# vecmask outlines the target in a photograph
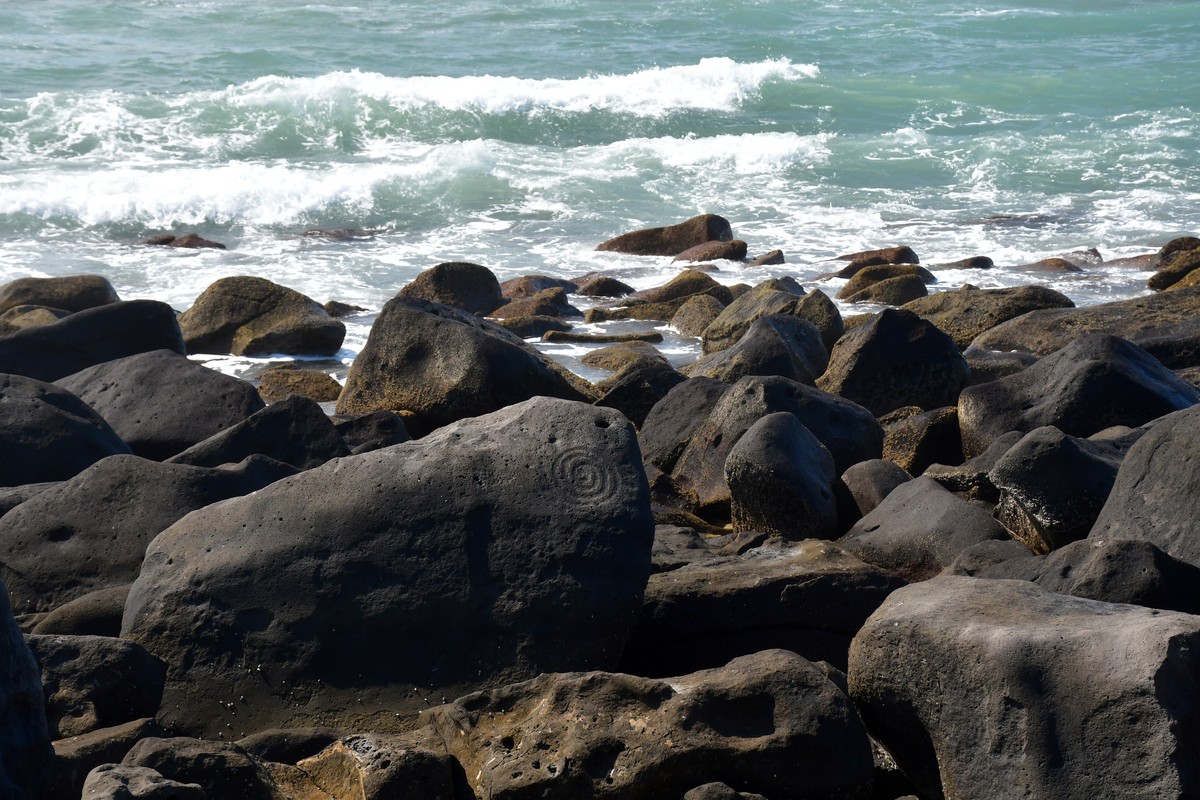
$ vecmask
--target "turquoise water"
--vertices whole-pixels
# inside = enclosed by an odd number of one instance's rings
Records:
[[[808,286],[836,289],[836,282],[816,280],[839,252],[907,243],[928,263],[988,254],[997,270],[942,273],[943,284],[1009,285],[1045,280],[1010,267],[1079,248],[1096,246],[1106,259],[1150,251],[1173,236],[1200,233],[1200,147],[1197,138],[1200,9],[1193,0],[1129,2],[892,0],[873,3],[788,1],[632,3],[555,0],[521,3],[88,2],[48,0],[35,4],[0,4],[0,279],[88,271],[108,275],[123,296],[155,297],[184,309],[209,282],[228,274],[259,274],[324,300],[333,297],[376,309],[420,270],[444,260],[476,260],[506,277],[533,272],[569,276],[603,268],[640,287],[663,281],[678,265],[593,251],[595,244],[623,231],[713,211],[728,217],[753,254],[780,247],[789,263],[757,271],[729,267],[717,276],[729,283],[792,273]],[[1052,283],[1083,304],[1144,292],[1145,273],[1102,265]],[[135,245],[145,236],[190,229],[230,245],[227,252],[175,252]],[[311,226],[379,229],[371,239],[338,243],[296,236]],[[347,360],[364,338],[369,315],[352,324]]]

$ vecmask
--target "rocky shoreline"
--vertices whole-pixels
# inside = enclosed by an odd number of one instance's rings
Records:
[[[604,798],[1154,798],[1200,794],[1200,476],[1200,240],[1183,236],[1137,262],[1156,271],[1146,297],[1082,308],[1044,286],[927,292],[933,274],[907,246],[847,255],[841,299],[887,307],[845,319],[830,297],[785,278],[729,287],[712,279],[705,262],[749,258],[726,219],[706,214],[676,225],[621,235],[598,249],[678,259],[681,271],[666,285],[637,293],[611,275],[498,281],[487,267],[453,261],[430,268],[383,307],[343,386],[318,371],[270,369],[255,384],[206,369],[188,354],[332,354],[343,344],[342,309],[256,277],[232,276],[213,283],[182,315],[154,300],[122,300],[102,276],[20,280],[0,287],[0,624],[0,795],[15,798],[261,798],[265,800]],[[656,320],[700,341],[701,358],[675,368],[645,335],[610,334],[583,362],[610,375],[593,384],[544,356],[526,338],[588,340],[568,320]],[[1087,253],[1030,265],[1031,273],[1086,268]]]

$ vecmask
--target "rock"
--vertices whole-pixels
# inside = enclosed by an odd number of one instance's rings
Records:
[[[118,764],[104,764],[93,769],[87,776],[82,788],[83,797],[89,800],[211,800],[199,784],[187,784],[165,778],[154,769]]]
[[[156,715],[161,698],[166,665],[137,644],[110,637],[92,636],[32,635],[25,639],[40,669],[50,736],[58,740]]]
[[[614,278],[607,276],[597,276],[580,284],[577,293],[586,297],[606,297],[610,298],[621,297],[635,293],[634,288]]]
[[[0,314],[0,336],[28,328],[49,325],[69,316],[71,312],[42,306],[20,305],[12,308]]]
[[[175,782],[198,784],[210,800],[218,798],[238,798],[242,800],[275,800],[274,782],[265,768],[232,742],[205,741],[185,737],[153,738],[139,740],[123,759],[123,765],[148,768]]]
[[[1155,290],[1168,289],[1182,280],[1200,266],[1200,240],[1195,237],[1179,237],[1168,242],[1156,255],[1156,265],[1157,271],[1147,282],[1148,287]]]
[[[73,800],[80,797],[89,773],[99,768],[116,769],[120,761],[139,739],[165,735],[154,719],[144,718],[77,736],[59,740],[53,743],[55,759],[53,777],[45,795],[48,800],[54,799]],[[108,795],[97,789],[95,793],[82,794],[83,798],[115,797],[127,800],[135,789],[128,787],[125,794]],[[143,796],[133,793],[133,797],[154,797],[153,792]],[[145,768],[121,767],[120,769],[140,770]],[[173,798],[178,796],[168,792],[164,797]]]
[[[528,317],[516,317],[497,320],[498,324],[505,330],[523,339],[529,339],[534,338],[539,339],[549,331],[570,331],[573,326],[558,318],[542,316],[532,316]]]
[[[710,378],[692,378],[677,384],[650,410],[640,430],[639,440],[645,463],[656,467],[664,472],[671,472],[697,428],[702,424],[719,400],[730,387],[724,382]]]
[[[60,634],[82,636],[86,635],[115,637],[119,636],[123,611],[130,585],[126,584],[91,591],[59,606],[45,615],[33,628],[31,633],[38,635]]]
[[[1200,417],[1200,407],[1193,407],[1171,414],[1158,421],[1129,450],[1122,462],[1112,489],[1087,539],[1093,541],[1119,538],[1150,542],[1175,558],[1200,567],[1200,539],[1196,535],[1196,497],[1200,495],[1200,474],[1190,467],[1200,449],[1197,422]]]
[[[1053,426],[1045,426],[1028,433],[999,459],[988,475],[1001,494],[995,515],[1011,534],[1035,552],[1044,554],[1087,536],[1098,516],[1112,488],[1121,460],[1137,436],[1125,440],[1096,442],[1067,435]]]
[[[24,612],[50,610],[97,590],[127,585],[137,577],[147,545],[158,533],[189,512],[223,499],[251,493],[294,471],[289,467],[260,458],[248,460],[234,469],[217,470],[155,463],[128,454],[104,459],[70,479],[32,498],[0,519],[0,575],[7,582],[14,606]]]
[[[1062,293],[1040,286],[1020,286],[994,289],[983,289],[964,287],[955,291],[939,292],[905,303],[901,308],[912,312],[931,322],[950,336],[960,350],[965,350],[977,336],[1001,323],[1033,310],[1074,307],[1074,303]]]
[[[147,299],[112,303],[75,313],[54,324],[25,329],[0,338],[0,373],[20,374],[43,381],[54,381],[94,365],[140,353],[166,349],[182,354],[185,350],[175,312],[164,303]]]
[[[629,295],[620,299],[617,304],[624,307],[670,303],[674,301],[682,301],[701,294],[707,294],[714,297],[724,303],[732,302],[732,297],[727,288],[705,273],[695,269],[684,269],[666,284]]]
[[[707,326],[720,315],[726,306],[719,300],[709,295],[698,295],[688,299],[678,310],[670,321],[669,325],[684,335],[696,337],[700,337]]]
[[[336,798],[353,798],[357,800],[388,800],[392,798],[415,798],[419,800],[449,800],[472,795],[462,784],[461,768],[439,743],[422,746],[421,737],[360,734],[341,739],[311,758],[302,762],[301,766],[313,779],[316,784]]]
[[[812,661],[823,660],[845,668],[850,641],[871,613],[904,581],[889,572],[860,561],[832,543],[814,539],[789,543],[775,538],[740,555],[708,555],[650,577],[643,610],[620,665],[623,671],[654,678],[721,665],[736,657],[775,647],[793,651]]]
[[[580,360],[584,365],[597,369],[601,369],[616,373],[635,366],[670,365],[665,357],[650,343],[639,341],[629,341],[591,351],[582,356]]]
[[[643,425],[651,409],[675,386],[684,381],[685,377],[668,364],[648,364],[623,371],[607,381],[601,397],[595,401],[595,405],[617,409],[637,426]]]
[[[551,330],[542,335],[542,341],[549,342],[575,342],[596,344],[605,343],[637,342],[656,343],[663,341],[663,335],[657,331],[643,332],[609,333],[593,334],[570,331],[563,332]]]
[[[736,343],[757,319],[771,315],[793,314],[800,302],[800,296],[790,291],[783,291],[760,284],[728,304],[725,308],[702,333],[702,349],[706,355],[726,349]]]
[[[1014,270],[1043,273],[1076,273],[1084,271],[1069,259],[1059,257],[1053,257],[1011,267]]]
[[[532,297],[548,289],[560,288],[569,293],[576,292],[579,287],[577,282],[569,280],[542,275],[525,275],[500,283],[501,303],[508,300]],[[428,298],[447,305],[456,305],[433,297]],[[482,282],[487,282],[485,276]]]
[[[915,406],[898,409],[879,419],[884,431],[883,457],[914,476],[921,475],[931,464],[957,465],[963,462],[962,444],[956,408],[952,406],[925,411]]]
[[[369,310],[363,307],[335,300],[331,300],[321,305],[329,315],[336,319],[340,319],[361,312]]]
[[[1049,424],[1072,436],[1085,437],[1114,425],[1136,426],[1200,401],[1200,394],[1144,351],[1124,339],[1104,334],[1085,335],[1020,372],[999,380],[965,389],[958,400],[958,412],[965,456],[970,457],[982,452],[998,435],[1011,431],[1027,432]]]
[[[1177,282],[1168,287],[1168,291],[1173,291],[1200,286],[1200,273],[1195,270],[1191,270],[1188,274]]]
[[[122,637],[139,642],[171,665],[160,719],[180,730],[214,735],[233,719],[212,713],[213,697],[237,703],[237,728],[248,733],[268,728],[322,725],[383,732],[403,727],[433,697],[553,671],[613,667],[636,619],[647,577],[653,529],[648,489],[632,427],[615,411],[549,398],[536,398],[490,415],[462,421],[418,440],[320,466],[237,500],[209,506],[180,520],[154,540],[127,602]]]
[[[1072,798],[1118,797],[1127,798],[1185,797],[1197,792],[1195,708],[1199,701],[1194,652],[1200,644],[1200,621],[1193,616],[1066,597],[1023,582],[942,577],[895,591],[868,621],[850,648],[849,692],[873,735],[883,743],[924,797],[954,797],[1001,791],[1005,796]]]
[[[963,356],[971,371],[970,385],[974,386],[1003,378],[1021,371],[1037,361],[1038,357],[1031,354],[1012,351],[1003,353],[983,349],[972,346],[963,351]]]
[[[348,455],[350,451],[329,418],[316,402],[301,396],[292,396],[269,405],[242,421],[198,443],[169,459],[167,463],[217,468],[225,464],[234,464],[256,455],[262,455],[300,470],[310,469],[332,459]]]
[[[488,315],[505,303],[500,285],[494,274],[487,267],[467,262],[444,262],[422,272],[411,282],[402,288],[398,296],[425,300],[453,307],[471,314]]]
[[[646,229],[623,234],[600,244],[596,249],[600,251],[611,251],[637,255],[664,256],[676,256],[691,247],[711,241],[728,241],[733,239],[731,226],[727,220],[717,215],[703,214],[671,226]]]
[[[790,315],[769,315],[755,320],[747,331],[730,347],[704,356],[682,371],[690,377],[713,377],[731,384],[748,375],[777,375],[810,385],[826,370],[829,356],[819,330],[809,321]]]
[[[988,514],[946,490],[931,478],[919,477],[895,487],[874,510],[862,517],[837,543],[851,554],[869,563],[888,569],[910,581],[925,580],[951,564],[961,551],[974,544],[991,539],[1004,540],[1010,538],[1005,529]]]
[[[490,313],[493,318],[503,318],[545,316],[558,318],[567,317],[580,317],[583,313],[568,302],[565,290],[561,288],[550,288],[529,297],[511,300]]]
[[[12,800],[38,800],[50,771],[53,752],[50,746],[42,687],[38,667],[15,622],[4,585],[0,583],[0,667],[0,794]]]
[[[482,415],[536,395],[580,399],[586,396],[550,360],[503,329],[446,306],[407,298],[396,298],[385,304],[363,348],[351,366],[337,409],[338,413],[362,414],[381,409],[412,412],[411,419],[405,418],[410,431],[419,435],[462,418]]]
[[[832,458],[826,449],[792,413],[779,412],[764,416],[752,425],[730,450],[724,465],[725,479],[730,491],[732,524],[735,531],[761,531],[792,540],[816,538],[827,539],[836,536],[838,521],[833,485],[837,478]]]
[[[930,270],[953,270],[976,269],[990,269],[994,267],[994,261],[990,257],[984,256],[974,256],[952,262],[942,263],[930,266]]]
[[[837,299],[848,299],[863,292],[870,287],[890,279],[903,278],[919,278],[923,284],[936,282],[936,278],[926,269],[915,264],[881,264],[864,267],[856,271],[837,294]]]
[[[845,297],[849,303],[871,303],[895,306],[900,306],[913,300],[925,297],[929,292],[923,279],[916,275],[903,275],[877,281]]]
[[[143,245],[166,246],[175,248],[196,249],[204,248],[226,250],[227,246],[221,243],[206,239],[194,232],[190,232],[178,236],[167,234],[154,237],[143,241]]]
[[[0,487],[0,518],[17,506],[44,490],[57,484],[57,481],[21,485],[10,487]]]
[[[734,384],[717,402],[705,420],[695,428],[671,475],[690,503],[707,514],[723,516],[730,500],[729,487],[724,478],[724,465],[729,452],[745,432],[762,417],[778,411],[791,412],[823,444],[833,457],[835,469],[839,473],[858,461],[879,457],[882,447],[882,431],[875,419],[867,410],[851,402],[797,382],[779,377],[745,377]]]
[[[236,744],[253,757],[260,760],[288,764],[296,764],[300,761],[318,754],[343,737],[344,733],[333,728],[318,727],[298,729],[269,729],[238,740]]]
[[[945,488],[966,498],[994,505],[999,502],[999,491],[991,481],[990,471],[1005,453],[1024,437],[1024,432],[1012,431],[998,437],[981,453],[967,460],[959,466],[936,464],[927,467],[923,474],[936,480]]]
[[[660,681],[598,672],[541,676],[531,681],[468,696],[426,713],[461,766],[472,791],[479,797],[567,799],[584,797],[675,798],[699,784],[716,781],[779,800],[865,796],[869,789],[872,761],[866,734],[843,692],[811,663],[788,651],[771,650],[734,660],[724,667]]]
[[[412,438],[409,434],[401,416],[386,410],[379,410],[371,413],[347,418],[335,423],[336,430],[353,455],[368,452],[408,441]]]
[[[303,397],[319,403],[336,401],[341,392],[342,386],[331,376],[326,373],[313,370],[299,368],[293,365],[282,365],[260,372],[258,392],[267,404],[295,396]]]
[[[90,405],[128,445],[134,454],[153,460],[164,460],[213,435],[244,420],[264,407],[262,399],[249,382],[217,372],[170,350],[158,350],[129,356],[93,366],[58,380],[56,384]]]
[[[0,286],[0,314],[21,306],[39,306],[71,312],[76,312],[116,302],[120,299],[109,280],[99,275],[75,275],[65,277],[47,278],[23,277]]]
[[[260,356],[275,354],[334,355],[340,348],[345,335],[345,325],[334,319],[315,301],[300,293],[262,278],[247,276],[221,278],[207,287],[178,321],[189,353],[209,353]]]
[[[774,249],[764,254],[757,257],[748,262],[747,267],[751,268],[755,267],[777,265],[785,263],[784,253],[778,249]]]
[[[928,322],[907,311],[886,308],[870,322],[855,328],[841,338],[831,352],[828,370],[816,382],[822,390],[847,398],[879,416],[904,406],[915,405],[928,410],[955,404],[961,391],[967,386],[970,373],[966,363],[950,338]]]
[[[95,411],[71,393],[50,384],[17,375],[0,375],[0,447],[5,455],[0,461],[0,486],[18,486],[24,484],[66,480],[107,456],[129,452],[129,447]],[[11,511],[0,518],[0,524],[11,515]]]
[[[1043,356],[1060,350],[1076,338],[1089,333],[1106,333],[1122,337],[1140,346],[1143,340],[1156,341],[1161,346],[1164,340],[1176,339],[1195,340],[1197,336],[1197,319],[1200,315],[1200,287],[1196,287],[1074,309],[1047,309],[1030,312],[996,326],[977,336],[972,344],[978,348],[1000,352],[1017,351]],[[1150,351],[1172,369],[1200,365],[1200,360],[1184,358],[1172,359]]]
[[[860,514],[864,516],[873,510],[897,487],[912,480],[912,476],[898,465],[885,459],[870,459],[855,464],[843,472],[841,479],[852,497]]]
[[[836,343],[845,332],[844,322],[836,305],[820,289],[815,289],[803,296],[794,309],[794,314],[813,323],[822,332],[822,337],[827,349],[831,351]]]
[[[868,266],[880,264],[920,264],[919,259],[911,247],[903,246],[892,247],[870,250],[836,256],[836,260],[851,261],[851,266],[858,265]],[[849,277],[847,274],[841,277]]]
[[[735,239],[726,241],[711,241],[696,245],[685,250],[677,255],[673,261],[706,262],[717,260],[745,261],[747,253],[747,242]]]
[[[711,782],[690,790],[684,794],[683,800],[767,800],[763,796],[755,793],[738,792],[722,782]]]

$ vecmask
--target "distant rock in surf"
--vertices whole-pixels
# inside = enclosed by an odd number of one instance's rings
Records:
[[[206,239],[193,232],[177,236],[169,234],[153,237],[142,242],[143,245],[166,246],[176,248],[194,249],[207,248],[224,250],[228,248],[221,243]]]
[[[626,233],[604,242],[595,248],[600,251],[610,251],[636,255],[659,256],[677,256],[690,248],[712,241],[731,241],[733,237],[731,225],[725,218],[712,214],[704,214],[689,219],[675,225],[645,229]]]

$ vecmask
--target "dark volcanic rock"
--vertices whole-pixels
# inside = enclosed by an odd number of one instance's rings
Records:
[[[961,393],[958,406],[964,453],[968,458],[982,452],[997,436],[1010,431],[1028,432],[1049,424],[1070,435],[1084,437],[1115,425],[1136,426],[1200,401],[1196,389],[1172,373],[1144,351],[1125,340],[1110,335],[1096,334],[1079,338],[1061,350],[1042,359],[1019,373],[985,384],[969,387]]]
[[[595,401],[596,405],[614,408],[620,411],[637,426],[643,425],[649,412],[672,388],[687,379],[668,364],[656,364],[652,363],[638,366],[622,371],[605,382],[602,396]]]
[[[690,298],[681,306],[670,321],[670,325],[684,335],[698,337],[702,335],[705,329],[719,316],[726,306],[719,300],[709,295],[699,295]]]
[[[501,287],[494,274],[487,267],[467,262],[444,262],[421,273],[400,291],[399,296],[426,300],[457,308],[472,314],[489,314],[504,303]]]
[[[148,300],[135,300],[108,304],[75,313],[53,324],[29,328],[0,338],[0,373],[20,374],[46,381],[53,381],[97,364],[144,352],[165,349],[182,354],[185,350],[182,336],[173,310],[164,303]]]
[[[895,591],[859,632],[850,650],[849,690],[867,725],[926,798],[973,796],[978,786],[986,796],[1052,797],[1065,799],[1187,797],[1199,791],[1197,715],[1200,691],[1195,653],[1200,646],[1200,620],[1194,616],[1066,597],[1024,582],[942,577]]]
[[[15,622],[4,585],[0,582],[0,655],[0,728],[0,795],[13,800],[39,800],[50,772],[53,753],[50,746],[42,687],[38,667]]]
[[[636,289],[610,276],[597,276],[582,282],[577,291],[579,295],[587,297],[607,297],[611,298],[620,297],[634,293]]]
[[[650,411],[641,427],[639,439],[644,460],[665,472],[671,472],[695,431],[708,416],[718,401],[730,387],[725,382],[710,378],[695,378],[685,380],[671,389]]]
[[[198,443],[169,459],[169,463],[208,467],[237,463],[251,456],[262,455],[302,470],[320,465],[331,459],[349,455],[350,451],[329,418],[315,401],[299,396],[292,396],[272,404],[242,421]]]
[[[341,392],[342,386],[329,374],[315,370],[299,368],[290,364],[269,368],[258,375],[259,382],[258,393],[265,402],[272,403],[294,396],[301,396],[319,403],[336,401]]]
[[[795,316],[781,314],[759,317],[739,339],[728,348],[704,356],[682,371],[690,377],[713,377],[731,384],[748,375],[777,375],[813,386],[818,376],[824,373],[828,363],[829,355],[819,330],[810,322]]]
[[[93,800],[129,800],[129,791],[137,798],[162,798],[166,800],[185,800],[192,797],[204,798],[198,786],[194,788],[197,794],[177,793],[164,783],[160,788],[162,795],[155,794],[150,782],[143,782],[135,775],[126,774],[124,770],[145,770],[141,777],[150,778],[161,783],[167,780],[149,769],[122,766],[118,763],[138,741],[144,738],[161,736],[165,733],[152,719],[143,718],[134,721],[76,736],[58,740],[53,743],[55,756],[54,775],[46,793],[47,800],[59,798],[70,800],[81,796]],[[85,782],[93,771],[99,776],[112,780],[90,781],[84,791]],[[120,780],[126,780],[126,789],[119,788]],[[114,794],[105,794],[111,788]]]
[[[1040,286],[1022,286],[993,289],[981,289],[973,287],[964,287],[955,291],[939,292],[905,303],[901,308],[912,312],[931,322],[950,336],[960,349],[966,349],[976,337],[995,326],[1033,310],[1074,307],[1074,303],[1059,292]]]
[[[405,442],[412,438],[409,434],[401,416],[385,409],[366,414],[342,419],[335,423],[335,428],[352,454],[358,454]]]
[[[785,263],[785,257],[783,251],[778,249],[774,249],[756,257],[748,262],[747,267],[752,267],[776,265]]]
[[[248,356],[278,354],[333,355],[340,349],[345,335],[345,325],[331,316],[320,304],[305,295],[262,278],[247,276],[235,276],[221,279],[207,287],[178,321],[189,353],[229,353]]]
[[[217,734],[231,718],[212,713],[214,692],[237,701],[237,727],[248,733],[272,727],[331,725],[348,729],[389,730],[409,726],[428,698],[553,671],[614,666],[641,607],[653,532],[648,489],[632,427],[616,411],[548,398],[537,398],[492,414],[451,425],[420,440],[329,463],[239,499],[213,505],[182,518],[153,541],[127,604],[122,636],[139,642],[171,665],[160,719],[183,730]]]
[[[59,387],[26,377],[0,374],[0,448],[4,452],[0,462],[0,486],[15,486],[68,479],[97,461],[111,455],[129,453],[129,447],[96,412],[74,395]],[[10,515],[11,511],[0,518],[1,522]]]
[[[909,277],[915,277],[921,280],[923,284],[936,283],[936,277],[928,270],[915,264],[881,264],[863,267],[855,272],[837,294],[838,299],[848,299],[872,286],[887,280]]]
[[[879,264],[919,264],[919,259],[913,248],[906,246],[896,246],[840,255],[836,259],[851,262],[850,266],[860,265],[867,266]],[[841,277],[849,277],[847,274]]]
[[[507,318],[537,316],[562,317],[581,317],[582,313],[568,302],[565,289],[556,287],[547,289],[529,297],[511,300],[490,313],[493,318]]]
[[[1156,255],[1156,264],[1157,272],[1146,282],[1149,288],[1157,290],[1168,289],[1187,277],[1200,266],[1200,240],[1195,237],[1179,237],[1167,243]]]
[[[461,767],[441,744],[423,730],[416,734],[396,735],[366,733],[346,736],[300,764],[304,772],[312,777],[314,783],[340,800],[390,800],[394,798],[413,798],[417,800],[463,800],[476,797],[466,786]]]
[[[362,414],[381,409],[412,412],[412,418],[405,421],[414,433],[420,434],[462,418],[481,415],[538,395],[584,400],[585,394],[550,360],[502,328],[452,308],[420,300],[396,298],[387,303],[372,328],[366,344],[353,363],[337,407],[338,413]]]
[[[571,331],[573,326],[558,318],[545,316],[531,316],[527,317],[514,317],[497,320],[498,324],[505,330],[522,339],[540,338],[550,331]]]
[[[342,738],[343,733],[334,728],[319,727],[296,729],[269,729],[238,740],[236,744],[252,756],[261,760],[289,764],[293,764],[315,755]]]
[[[531,297],[543,291],[553,288],[560,288],[569,293],[577,292],[578,288],[578,282],[542,275],[526,275],[511,279],[499,284],[501,295],[501,301]],[[448,305],[455,304],[433,298],[426,298]],[[489,299],[492,295],[487,291],[486,295]],[[481,282],[486,283],[486,275]],[[484,304],[491,301],[487,299]]]
[[[425,714],[459,762],[475,796],[520,800],[604,797],[638,799],[677,798],[698,784],[717,781],[778,800],[824,800],[864,796],[869,792],[872,760],[865,730],[843,692],[814,665],[792,652],[770,650],[734,660],[724,667],[663,680],[597,672],[542,676],[527,682],[464,697]]]
[[[691,218],[675,225],[641,230],[622,234],[599,245],[596,249],[602,251],[612,251],[637,255],[666,256],[675,256],[694,246],[712,241],[728,241],[733,239],[731,226],[727,220],[717,215],[707,214]]]
[[[871,303],[898,306],[920,298],[926,297],[929,293],[924,279],[917,275],[901,275],[895,277],[885,278],[875,282],[846,296],[847,301],[853,303]]]
[[[0,286],[0,313],[21,306],[41,306],[71,312],[75,312],[120,301],[116,291],[107,279],[98,275],[77,275],[55,278],[40,278],[30,277],[20,278]]]
[[[152,237],[141,243],[147,245],[191,249],[200,249],[204,248],[226,250],[227,246],[221,243],[206,239],[194,232],[190,232],[178,236],[169,234]]]
[[[119,636],[123,611],[130,585],[126,584],[91,591],[57,607],[44,615],[30,632],[39,635],[82,635],[115,637]]]
[[[99,364],[58,380],[56,384],[79,397],[104,418],[136,455],[155,460],[163,460],[243,420],[264,407],[262,400],[251,383],[212,370],[170,350],[157,350]]]
[[[801,299],[801,295],[793,292],[780,290],[766,284],[760,284],[726,305],[724,309],[702,333],[703,353],[709,354],[726,349],[738,341],[757,319],[770,315],[794,313]]]
[[[883,457],[914,476],[920,475],[932,464],[954,465],[961,464],[963,460],[961,436],[955,406],[923,411],[914,406],[898,409],[880,418],[880,423],[884,430]]]
[[[837,543],[853,555],[867,562],[890,570],[910,580],[925,580],[951,564],[961,551],[974,544],[991,539],[1006,540],[1009,536],[1005,529],[988,514],[946,490],[930,478],[920,477],[898,486],[874,509],[853,526]]]
[[[854,465],[843,472],[841,479],[854,501],[860,515],[866,515],[876,508],[894,489],[912,479],[910,474],[893,462],[885,459],[870,459]]]
[[[205,741],[183,737],[161,738],[150,737],[139,741],[122,760],[124,765],[148,768],[171,780],[187,784],[198,784],[210,800],[217,798],[237,798],[241,800],[274,800],[278,797],[274,781],[265,767],[232,742]]]
[[[82,787],[83,797],[93,800],[175,800],[212,800],[199,784],[183,783],[166,778],[152,768],[112,763],[105,763],[95,768],[87,775]]]
[[[11,308],[0,314],[0,337],[24,329],[52,324],[70,315],[71,312],[43,306],[22,305]]]
[[[841,338],[831,353],[828,369],[816,384],[823,390],[849,399],[879,416],[901,407],[911,405],[932,409],[955,404],[961,391],[969,382],[969,368],[950,338],[930,323],[907,311],[886,308],[870,322],[856,327]]]
[[[167,666],[136,643],[103,636],[31,635],[26,640],[40,669],[50,735],[55,739],[70,737],[152,716],[158,711]]]
[[[830,542],[815,539],[792,543],[773,539],[740,555],[705,556],[672,570],[652,575],[647,587],[645,605],[621,664],[622,670],[633,674],[658,677],[720,665],[735,657],[775,647],[794,651],[813,661],[823,660],[845,668],[850,639],[887,596],[905,582],[886,570],[866,564]]]
[[[747,253],[747,243],[741,240],[736,240],[706,242],[689,248],[676,256],[674,261],[704,262],[718,260],[726,260],[741,261],[745,260]]]
[[[791,540],[832,538],[837,532],[838,518],[833,486],[837,478],[832,457],[826,449],[792,413],[780,412],[764,416],[752,425],[730,450],[723,467],[731,498],[731,518],[734,531],[761,531]]]

